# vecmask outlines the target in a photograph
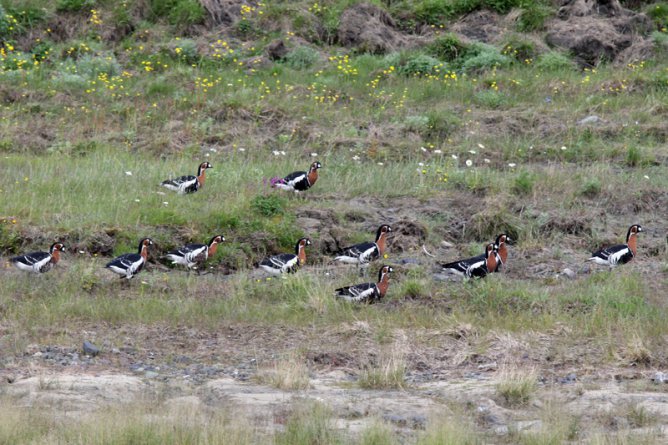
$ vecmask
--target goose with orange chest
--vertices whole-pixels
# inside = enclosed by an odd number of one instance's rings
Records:
[[[271,185],[271,187],[280,189],[297,193],[308,190],[310,188],[315,184],[318,179],[318,170],[323,167],[320,162],[317,161],[312,163],[308,171],[309,172],[301,171],[296,171],[283,178],[273,179]]]
[[[629,263],[637,254],[637,234],[644,231],[640,224],[635,224],[630,226],[627,232],[626,243],[604,248],[593,253],[591,257],[587,260],[600,265],[605,265],[611,268],[621,264]]]
[[[337,297],[351,302],[362,303],[362,302],[373,303],[381,300],[387,292],[389,285],[389,276],[394,270],[391,266],[383,265],[379,271],[378,279],[378,283],[365,283],[339,288],[334,291]]]
[[[224,235],[217,235],[212,237],[208,244],[204,244],[196,243],[188,244],[177,249],[168,252],[166,256],[174,264],[184,265],[188,270],[193,269],[197,269],[199,273],[199,267],[205,263],[207,259],[215,254],[219,244],[225,241]]]
[[[299,268],[305,264],[306,260],[305,247],[311,245],[309,238],[302,238],[297,241],[295,248],[295,254],[287,254],[289,253],[275,255],[264,259],[259,263],[259,267],[265,271],[273,275],[279,275],[289,273],[295,273]]]
[[[393,229],[387,224],[383,224],[377,229],[375,241],[360,243],[343,249],[341,255],[335,257],[335,261],[350,264],[356,264],[362,267],[367,267],[370,262],[383,257],[385,251],[387,238]]]
[[[120,276],[121,279],[131,279],[143,269],[148,257],[148,247],[154,244],[150,238],[145,238],[140,240],[137,253],[128,253],[121,255],[108,263],[104,266]]]
[[[60,252],[65,252],[65,246],[59,242],[55,242],[50,247],[49,252],[33,252],[11,258],[10,257],[10,262],[14,264],[19,270],[36,273],[46,273],[60,261]]]
[[[486,245],[484,255],[447,263],[442,265],[443,271],[460,276],[464,278],[483,277],[491,272],[496,271],[500,260],[498,252],[498,246],[494,243],[490,243]]]
[[[166,180],[161,183],[161,185],[180,194],[187,194],[196,192],[204,186],[206,175],[206,170],[214,167],[208,162],[202,162],[198,168],[197,176],[191,175],[186,175],[171,179]]]

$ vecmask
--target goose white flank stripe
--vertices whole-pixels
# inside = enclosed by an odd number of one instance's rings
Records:
[[[508,253],[507,249],[506,244],[512,242],[512,240],[507,234],[501,234],[497,236],[495,243],[498,249],[495,254],[496,256],[496,267],[494,270],[490,270],[487,272],[493,273],[500,272],[505,264],[507,263]],[[463,261],[475,262],[482,261],[486,261],[486,252],[477,256]]]
[[[316,161],[311,164],[308,172],[302,171],[296,171],[281,179],[272,182],[271,186],[279,189],[296,192],[296,193],[307,190],[315,184],[318,178],[318,169],[322,168],[321,163]]]
[[[383,256],[385,251],[387,235],[392,231],[391,226],[384,224],[377,229],[375,241],[373,242],[365,242],[344,248],[340,256],[335,257],[335,261],[350,264],[356,264],[365,267],[372,261],[377,259]]]
[[[61,242],[57,242],[52,244],[48,252],[34,252],[10,258],[10,260],[19,270],[36,273],[44,273],[49,271],[60,260],[60,252],[65,252],[65,247]]]
[[[305,247],[311,244],[311,241],[307,238],[302,238],[297,241],[295,248],[295,254],[280,254],[266,258],[259,263],[259,267],[269,273],[274,275],[278,275],[288,273],[295,273],[298,269],[300,267],[304,265],[306,260],[305,251]]]
[[[208,244],[200,244],[198,243],[188,244],[177,249],[168,252],[166,256],[174,264],[178,264],[183,265],[190,269],[196,268],[206,262],[209,257],[214,255],[217,249],[218,244],[226,240],[222,235],[213,236]]]
[[[107,263],[105,267],[120,275],[120,278],[130,279],[142,270],[146,262],[148,255],[148,247],[154,243],[150,238],[144,238],[139,242],[138,253],[127,253],[122,255]]]
[[[443,264],[442,267],[444,271],[458,275],[465,278],[482,277],[486,276],[488,272],[496,270],[498,261],[498,246],[493,243],[488,243],[485,248],[485,252],[482,256],[478,256],[449,263]]]
[[[364,302],[373,303],[382,299],[385,295],[389,286],[389,275],[394,269],[390,266],[382,266],[379,272],[378,283],[365,283],[339,288],[335,290],[336,296],[342,299],[353,302]]]
[[[212,168],[211,164],[207,162],[202,162],[198,168],[197,176],[191,175],[186,175],[163,181],[161,185],[180,194],[184,194],[196,192],[204,186],[206,169]]]
[[[605,248],[593,253],[591,257],[588,260],[600,265],[606,265],[610,267],[614,267],[618,265],[627,263],[633,259],[637,254],[637,234],[643,231],[643,229],[639,224],[635,224],[628,228],[626,239],[626,244],[615,245],[610,247]]]

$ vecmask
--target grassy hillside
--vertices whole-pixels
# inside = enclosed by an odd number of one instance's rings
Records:
[[[187,0],[2,0],[0,10],[0,350],[0,366],[20,373],[33,360],[24,353],[30,345],[77,345],[90,336],[107,350],[127,344],[129,331],[145,332],[132,346],[168,362],[174,357],[173,345],[154,340],[155,332],[178,337],[184,328],[204,338],[215,337],[222,329],[259,329],[258,339],[250,339],[260,364],[287,357],[314,372],[320,368],[308,355],[316,350],[347,354],[356,385],[368,388],[404,388],[405,377],[425,366],[454,373],[492,361],[534,367],[549,378],[558,370],[594,368],[661,369],[668,365],[666,346],[668,160],[668,6],[663,2],[625,5],[646,13],[654,30],[644,36],[654,49],[648,59],[583,67],[574,55],[544,43],[544,25],[558,16],[552,2],[482,1],[371,1],[377,15],[386,13],[399,48],[381,49],[346,42],[340,32],[353,1],[276,1],[237,3],[226,9],[216,2]],[[354,268],[333,266],[330,258],[340,247],[372,238],[377,226],[386,221],[396,229],[385,260],[396,268],[387,298],[378,305],[358,308],[333,300],[332,289],[361,280]],[[501,231],[515,239],[506,273],[473,283],[437,282],[437,264],[477,253]],[[202,277],[172,269],[162,255],[185,242],[204,242],[219,232],[227,239]],[[591,250],[621,242],[632,223],[643,224],[636,261],[613,272],[583,266]],[[307,264],[294,278],[269,280],[253,271],[253,265],[267,254],[291,251],[297,238],[311,236]],[[156,240],[147,270],[125,286],[102,267],[112,256],[132,251],[143,235]],[[70,248],[54,271],[37,278],[16,272],[5,259],[17,253],[45,249],[56,239]],[[503,25],[503,36],[491,43],[476,42],[456,31],[457,20],[475,11],[492,11]],[[271,178],[306,169],[316,159],[323,164],[318,184],[298,198],[269,188]],[[203,190],[183,197],[159,186],[162,179],[193,173],[204,159],[214,164]],[[404,334],[414,352],[389,363],[382,357]],[[380,425],[362,443],[400,443]],[[475,426],[467,434],[447,423],[468,444],[488,437]],[[442,443],[431,425],[419,443]],[[10,427],[0,422],[0,437],[14,443]],[[289,429],[275,443],[300,443]],[[541,443],[519,433],[506,443]],[[244,343],[224,361],[245,357]],[[559,429],[554,443],[573,438]],[[572,281],[561,274],[566,267],[578,274]],[[109,369],[128,371],[122,362],[112,362]],[[225,430],[224,419],[215,418],[216,428]],[[349,334],[360,325],[364,335]]]

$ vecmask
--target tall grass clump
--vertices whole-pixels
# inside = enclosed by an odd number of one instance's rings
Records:
[[[304,357],[298,354],[292,353],[285,358],[276,360],[272,366],[266,369],[262,369],[257,375],[257,380],[261,383],[270,385],[278,389],[285,390],[302,390],[310,388],[310,384],[309,371],[306,365]]]
[[[505,406],[514,408],[526,406],[534,395],[537,389],[537,378],[535,370],[530,369],[508,368],[502,368],[499,378],[495,386],[497,395],[501,400]]]
[[[304,445],[323,444],[333,445],[346,443],[343,439],[336,431],[333,424],[330,410],[321,403],[313,402],[307,402],[296,407],[288,420],[284,431],[276,433],[274,440],[274,444],[279,445]]]
[[[406,363],[404,353],[395,345],[388,350],[382,351],[377,364],[364,370],[361,374],[358,380],[358,386],[364,389],[404,389],[406,386],[405,376],[406,372]]]
[[[439,417],[431,420],[425,432],[420,434],[416,443],[418,445],[478,445],[485,443],[479,435],[475,433],[475,427],[468,422],[462,419],[454,419],[446,417]]]

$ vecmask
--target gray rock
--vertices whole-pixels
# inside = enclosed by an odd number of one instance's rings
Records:
[[[403,265],[419,265],[420,263],[421,262],[417,259],[413,258],[404,258],[399,260],[399,263]]]
[[[144,375],[146,378],[153,379],[159,376],[159,373],[154,371],[146,371]]]
[[[595,115],[590,115],[578,121],[577,120],[577,125],[588,125],[597,123],[601,122],[601,118]]]
[[[566,268],[562,270],[562,275],[565,276],[570,279],[574,279],[576,278],[576,274],[573,270],[569,268]]]
[[[99,348],[87,340],[83,342],[83,351],[85,355],[88,355],[93,357],[97,356],[100,352]]]
[[[569,373],[568,375],[564,377],[559,379],[559,383],[564,384],[572,384],[576,382],[577,380],[577,375],[574,373]]]
[[[667,376],[665,372],[657,371],[652,378],[653,382],[658,384],[665,383],[668,381],[668,374]]]

